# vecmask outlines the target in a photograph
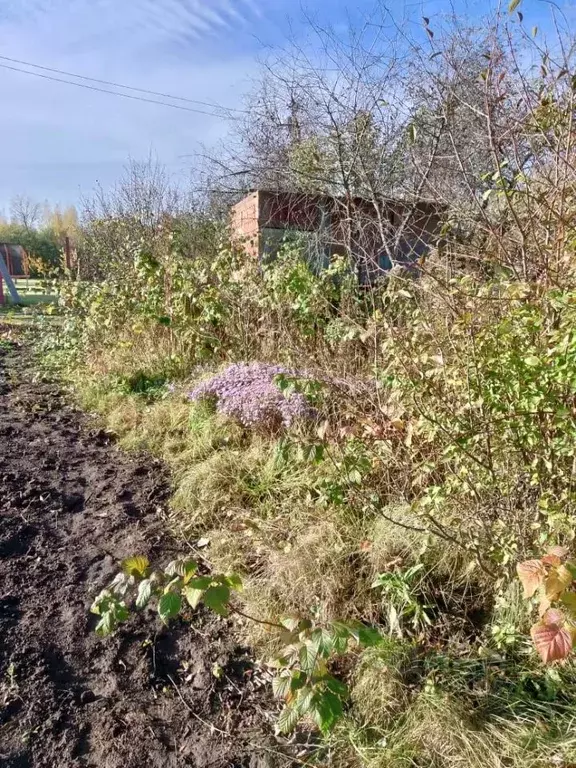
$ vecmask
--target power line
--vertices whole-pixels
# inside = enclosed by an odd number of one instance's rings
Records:
[[[122,84],[114,82],[82,75],[17,59],[0,55],[1,60],[8,61],[13,63],[31,67],[45,71],[76,78],[92,82],[150,95],[196,104],[226,111],[247,113],[249,111],[231,107],[224,107],[220,105],[208,102],[192,99],[185,97]]]
[[[149,99],[144,97],[127,94],[109,90],[48,75],[21,69],[5,64],[0,63],[0,67],[9,70],[30,75],[51,81],[58,82],[94,91],[125,98],[138,101],[169,107],[175,109],[215,117],[224,117],[224,115],[216,113],[157,100]],[[218,107],[224,112],[226,108]]]

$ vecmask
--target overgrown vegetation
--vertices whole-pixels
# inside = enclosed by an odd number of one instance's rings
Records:
[[[574,662],[542,664],[567,657],[574,637],[555,607],[547,604],[534,635],[540,659],[530,641],[531,610],[521,593],[515,570],[519,561],[528,597],[542,584],[545,598],[572,610],[572,572],[564,563],[574,539],[576,436],[576,337],[574,107],[573,45],[535,43],[519,58],[518,38],[530,42],[518,16],[480,34],[424,28],[432,50],[414,41],[414,61],[425,67],[411,101],[414,109],[394,142],[382,142],[373,126],[382,109],[353,124],[367,141],[351,143],[348,114],[320,138],[293,131],[290,145],[276,154],[295,188],[310,190],[311,179],[348,170],[354,191],[377,203],[408,162],[418,195],[446,188],[440,163],[448,154],[456,192],[443,211],[442,241],[414,271],[396,265],[367,288],[359,285],[356,257],[344,248],[325,270],[316,270],[297,236],[287,239],[276,258],[258,265],[208,209],[182,215],[162,210],[162,193],[154,176],[144,218],[129,206],[87,222],[89,279],[64,282],[60,291],[61,322],[44,341],[45,358],[73,381],[85,408],[98,413],[126,449],[146,449],[165,460],[173,472],[172,531],[193,546],[202,538],[203,571],[190,577],[211,608],[228,611],[229,588],[242,582],[245,589],[234,597],[241,631],[254,646],[283,659],[277,684],[294,705],[283,726],[311,712],[327,735],[316,756],[321,764],[369,768],[415,766],[567,766],[576,761],[573,727],[576,697]],[[154,577],[161,618],[180,613],[188,569]],[[338,627],[372,627],[382,639],[371,648],[341,646]],[[126,619],[128,604],[112,590],[95,604],[103,621]],[[387,91],[361,67],[354,86],[380,102]],[[321,670],[303,668],[300,649],[319,637]],[[147,563],[121,577],[120,590],[150,581]],[[278,624],[295,633],[283,654]],[[339,176],[325,192],[341,192]],[[377,67],[367,47],[362,59]],[[210,589],[227,599],[205,599]]]

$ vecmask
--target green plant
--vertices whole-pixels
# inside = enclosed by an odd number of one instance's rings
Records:
[[[233,612],[277,631],[282,650],[270,665],[278,671],[273,683],[274,693],[286,701],[278,720],[278,729],[282,732],[291,732],[302,717],[311,716],[323,732],[329,731],[343,714],[343,703],[348,696],[348,687],[329,672],[330,663],[338,656],[347,653],[352,643],[362,647],[374,646],[380,642],[380,633],[358,622],[336,622],[320,625],[308,619],[285,618],[279,623],[252,617],[231,604],[232,592],[242,590],[242,580],[235,574],[198,574],[198,562],[190,559],[172,560],[164,570],[151,570],[148,558],[135,555],[122,561],[122,571],[118,573],[109,586],[98,594],[91,607],[91,612],[100,617],[95,632],[104,637],[112,633],[129,618],[132,608],[141,609],[155,602],[159,617],[165,625],[188,608],[195,610],[201,604],[221,616],[227,616]]]
[[[115,631],[119,624],[127,620],[130,614],[130,603],[127,598],[134,597],[134,608],[143,609],[152,601],[156,601],[159,618],[165,623],[179,615],[185,603],[195,610],[202,601],[209,608],[223,616],[228,615],[231,589],[241,589],[241,580],[235,575],[197,575],[198,564],[195,560],[185,559],[171,561],[164,570],[151,571],[148,559],[142,556],[133,556],[122,561],[122,571],[116,576],[107,589],[101,591],[92,604],[91,611],[101,617],[95,629],[103,637]]]
[[[394,571],[379,574],[373,583],[372,588],[381,590],[381,594],[387,606],[389,628],[391,633],[396,632],[401,638],[403,623],[409,623],[414,632],[432,624],[431,610],[434,606],[421,600],[421,589],[425,567],[422,562],[402,570]]]
[[[329,672],[329,665],[335,655],[342,655],[348,651],[351,642],[363,647],[375,646],[381,641],[378,632],[359,623],[332,622],[324,626],[318,626],[310,620],[299,620],[291,618],[281,620],[284,627],[280,637],[284,647],[274,663],[279,672],[273,682],[273,690],[277,696],[284,699],[285,705],[278,719],[278,729],[289,733],[303,716],[311,716],[323,733],[329,732],[343,713],[343,703],[349,696],[348,687]]]

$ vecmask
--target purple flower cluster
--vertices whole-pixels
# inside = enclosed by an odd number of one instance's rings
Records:
[[[192,401],[215,398],[218,411],[235,419],[246,427],[275,427],[281,424],[287,427],[299,420],[312,418],[316,411],[309,405],[303,394],[296,392],[284,394],[273,379],[280,374],[288,377],[307,378],[305,373],[281,366],[262,363],[239,363],[231,365],[221,373],[199,384],[189,395]]]

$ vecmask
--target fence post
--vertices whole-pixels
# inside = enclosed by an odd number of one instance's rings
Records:
[[[70,238],[67,234],[65,237],[65,266],[67,271],[70,272],[71,270],[71,251]]]

